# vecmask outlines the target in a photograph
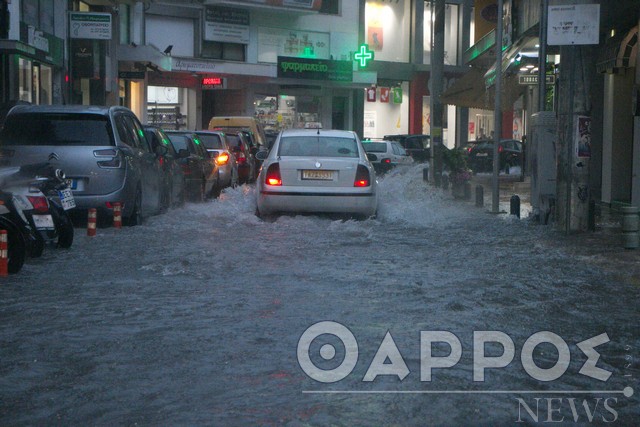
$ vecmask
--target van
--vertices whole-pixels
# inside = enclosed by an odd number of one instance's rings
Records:
[[[251,131],[259,147],[266,147],[266,139],[263,127],[256,118],[249,116],[220,116],[211,118],[209,123],[208,130],[221,130],[227,133],[236,133],[245,130]]]

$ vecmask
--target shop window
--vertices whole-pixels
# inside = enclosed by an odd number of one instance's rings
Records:
[[[320,13],[329,14],[339,15],[340,11],[340,6],[339,8],[340,2],[339,4],[340,0],[323,0],[319,11]]]
[[[209,41],[203,41],[202,56],[204,58],[219,59],[224,60],[244,62],[246,61],[245,48],[244,44]]]
[[[444,64],[449,65],[457,65],[458,59],[458,39],[460,34],[458,22],[459,5],[446,4],[445,10],[444,37]],[[433,22],[435,18],[432,13],[431,2],[425,2],[424,7],[424,28],[423,39],[424,53],[423,59],[425,64],[431,64],[431,49],[433,37]]]
[[[368,0],[365,7],[365,33],[366,41],[370,49],[375,52],[375,59],[379,61],[404,62],[409,62],[410,32],[411,20],[410,5],[410,1],[398,2],[384,2]]]

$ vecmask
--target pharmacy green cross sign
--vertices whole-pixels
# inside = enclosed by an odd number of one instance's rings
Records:
[[[370,60],[374,60],[374,52],[370,50],[367,44],[363,44],[359,46],[359,50],[355,53],[354,57],[356,61],[358,61],[360,67],[365,68]]]

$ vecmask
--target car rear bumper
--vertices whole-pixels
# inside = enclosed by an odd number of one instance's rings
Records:
[[[336,213],[355,214],[367,216],[371,216],[376,213],[377,205],[377,196],[375,192],[347,192],[307,191],[303,189],[295,190],[289,191],[275,191],[263,190],[259,193],[257,202],[259,213],[264,214],[269,214],[282,212],[305,213]]]

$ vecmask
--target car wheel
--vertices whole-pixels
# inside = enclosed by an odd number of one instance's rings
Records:
[[[139,188],[136,193],[133,210],[130,216],[128,217],[126,222],[128,226],[135,226],[143,224],[143,217],[141,212],[142,208],[142,198],[141,191]]]
[[[56,229],[58,237],[57,242],[57,247],[66,249],[71,247],[74,239],[74,229],[73,224],[69,216],[63,209],[59,208],[53,208],[57,210],[55,214]]]
[[[510,173],[511,166],[509,162],[506,162],[506,163],[504,168],[505,174],[509,175]]]

